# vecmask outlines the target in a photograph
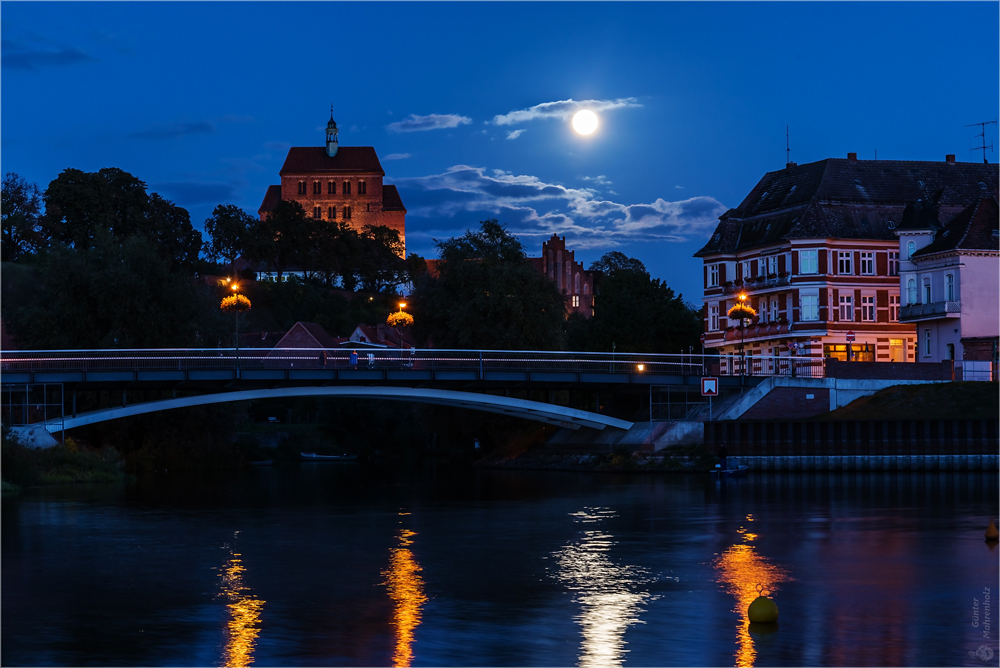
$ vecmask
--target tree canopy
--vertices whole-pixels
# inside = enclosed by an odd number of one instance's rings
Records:
[[[205,232],[209,235],[209,240],[204,249],[206,256],[212,261],[224,260],[231,265],[243,254],[250,240],[250,236],[256,222],[254,218],[238,207],[231,204],[217,205],[211,216],[204,223]]]
[[[41,196],[37,185],[28,183],[16,173],[7,172],[3,178],[0,200],[0,223],[2,223],[2,261],[9,262],[16,261],[36,251],[42,243],[43,237],[40,225],[41,203]]]
[[[441,256],[436,273],[426,272],[417,279],[411,300],[415,318],[415,334],[439,347],[501,349],[557,349],[561,346],[565,303],[557,287],[533,268],[526,258],[522,244],[496,219],[481,222],[479,231],[468,231],[462,237],[436,242]]]

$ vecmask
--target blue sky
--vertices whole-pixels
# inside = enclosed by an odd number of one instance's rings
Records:
[[[198,228],[217,203],[235,203],[254,215],[289,146],[322,145],[331,102],[343,145],[373,145],[407,206],[407,250],[436,258],[432,240],[458,235],[487,217],[500,218],[537,256],[542,240],[557,232],[587,265],[612,248],[638,258],[691,302],[700,299],[700,263],[692,258],[725,209],[736,206],[764,173],[785,166],[785,124],[790,126],[791,159],[799,164],[856,152],[863,158],[937,160],[952,152],[961,160],[982,160],[970,123],[998,118],[998,3],[790,3],[265,3],[61,3],[3,2],[0,155],[3,171],[14,171],[43,188],[65,168],[122,167],[189,211]],[[597,110],[601,124],[594,136],[581,137],[571,130],[567,114],[582,105]],[[996,125],[987,129],[987,143],[996,143]]]

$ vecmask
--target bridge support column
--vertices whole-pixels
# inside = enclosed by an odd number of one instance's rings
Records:
[[[71,413],[73,417],[76,417],[77,411],[77,394],[75,388],[72,392],[71,407]]]

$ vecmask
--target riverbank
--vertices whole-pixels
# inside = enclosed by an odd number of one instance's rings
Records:
[[[522,470],[547,470],[601,472],[680,472],[703,473],[712,469],[719,462],[717,458],[700,446],[677,446],[656,452],[619,450],[604,453],[584,452],[558,452],[543,447],[491,453],[474,463],[477,468]]]
[[[2,490],[4,494],[18,494],[22,488],[33,486],[86,482],[108,483],[129,480],[122,455],[116,449],[109,447],[97,449],[85,447],[68,438],[65,443],[46,448],[30,447],[4,429],[0,459],[0,470],[2,474]]]

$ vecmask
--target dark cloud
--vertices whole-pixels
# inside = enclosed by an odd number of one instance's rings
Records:
[[[236,197],[237,191],[233,184],[190,181],[155,183],[153,188],[158,192],[166,195],[181,206],[188,206],[200,204],[220,204],[233,201]]]
[[[472,122],[471,118],[454,114],[433,114],[422,116],[411,114],[407,119],[389,124],[385,127],[391,131],[400,133],[452,128]]]
[[[157,125],[143,131],[128,135],[132,138],[151,139],[169,139],[194,134],[215,133],[216,127],[213,123],[206,121],[196,121],[194,122],[186,122]]]
[[[75,48],[67,48],[47,49],[23,46],[10,40],[3,40],[0,44],[2,55],[0,62],[3,68],[33,71],[43,67],[57,67],[71,65],[86,62],[97,61],[95,58]]]

